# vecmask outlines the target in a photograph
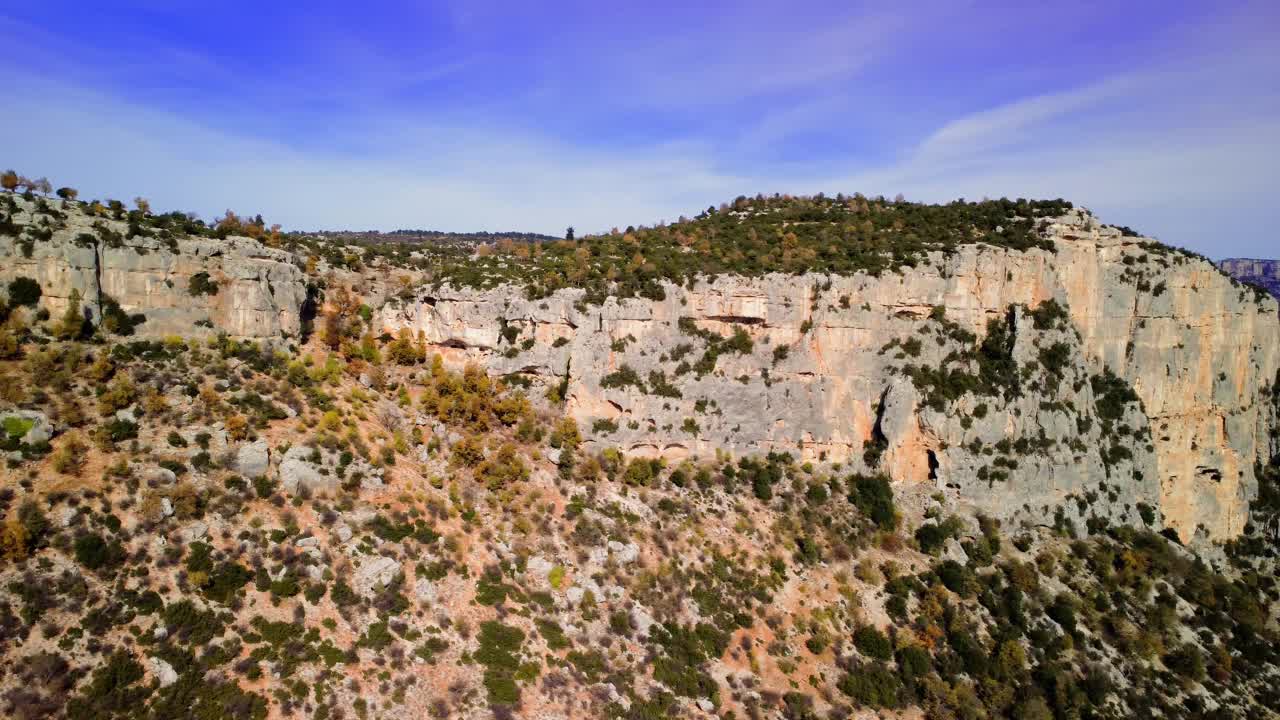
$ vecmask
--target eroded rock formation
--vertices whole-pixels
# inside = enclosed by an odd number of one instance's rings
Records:
[[[1280,261],[1239,258],[1234,258],[1221,261],[1219,265],[1223,271],[1243,282],[1248,282],[1264,289],[1276,297],[1280,297]]]
[[[76,205],[47,201],[55,212],[65,212],[63,219],[37,210],[34,204],[14,195],[18,210],[11,220],[20,227],[39,228],[48,235],[34,240],[30,230],[17,237],[0,233],[0,284],[18,277],[33,277],[42,287],[41,305],[56,317],[65,311],[73,290],[80,293],[82,308],[95,323],[101,317],[103,304],[113,299],[126,314],[143,314],[146,320],[135,329],[137,336],[198,335],[220,331],[236,337],[277,338],[301,334],[301,308],[306,298],[306,283],[291,254],[239,236],[217,239],[177,235],[170,239],[133,235],[126,222],[88,216]]]
[[[956,501],[997,516],[1051,523],[1060,518],[1159,516],[1187,539],[1201,526],[1213,538],[1239,535],[1255,488],[1254,463],[1269,457],[1273,419],[1259,400],[1280,364],[1280,328],[1275,300],[1259,297],[1206,262],[1102,225],[1078,210],[1047,229],[1056,249],[1021,252],[974,244],[911,269],[885,275],[722,277],[685,287],[668,284],[664,300],[626,299],[589,307],[575,289],[530,301],[512,287],[483,292],[446,287],[382,307],[377,322],[389,333],[410,327],[456,362],[477,361],[499,374],[520,374],[547,388],[565,383],[567,407],[595,441],[676,460],[694,454],[791,452],[805,459],[883,469],[898,483],[930,484]],[[992,326],[1009,335],[1004,354],[1017,365],[1017,389],[984,387],[939,401],[946,382],[931,389],[924,371],[939,368],[950,353],[978,353]],[[1040,321],[1031,314],[1051,300],[1067,311],[1063,321]]]

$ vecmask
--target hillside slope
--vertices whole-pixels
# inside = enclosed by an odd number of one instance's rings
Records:
[[[1102,224],[1062,201],[917,205],[852,198],[744,199],[685,222],[563,242],[462,247],[347,245],[324,237],[281,237],[251,225],[0,194],[0,253],[5,253],[0,340],[0,716],[81,720],[327,718],[986,718],[1275,717],[1279,701],[1280,410],[1277,302],[1231,280],[1207,262]]]

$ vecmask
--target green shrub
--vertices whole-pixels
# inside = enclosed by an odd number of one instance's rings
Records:
[[[518,628],[506,625],[498,621],[487,621],[482,623],[478,639],[479,647],[472,657],[485,668],[484,681],[489,702],[496,705],[516,705],[520,699],[520,691],[515,677],[520,667],[520,653],[526,635]]]
[[[602,377],[600,381],[600,387],[604,389],[619,389],[631,386],[637,388],[642,393],[646,392],[644,384],[636,371],[626,364],[622,364],[617,370]]]
[[[8,301],[11,306],[36,306],[42,294],[42,289],[38,282],[32,278],[20,276],[10,281],[8,285]]]
[[[838,683],[838,688],[844,693],[849,696],[856,706],[879,708],[893,708],[898,706],[902,685],[898,677],[881,663],[864,663],[844,675]]]
[[[211,279],[210,275],[206,272],[200,272],[193,275],[189,280],[188,287],[188,291],[191,296],[212,295],[216,295],[218,291],[218,283]]]
[[[931,555],[936,555],[942,548],[948,539],[956,537],[963,528],[963,522],[959,517],[953,516],[939,523],[927,523],[920,526],[915,533],[915,538],[920,547],[921,551]]]
[[[89,533],[76,538],[74,542],[74,551],[77,561],[91,571],[108,570],[122,563],[126,556],[123,546],[117,540],[107,541],[100,535]]]
[[[861,654],[876,660],[890,660],[893,656],[893,647],[888,637],[872,625],[863,625],[856,630],[853,637],[855,646]]]
[[[850,478],[851,493],[849,499],[862,513],[882,529],[891,530],[897,525],[897,515],[893,493],[888,478],[882,475],[868,476],[858,474]]]

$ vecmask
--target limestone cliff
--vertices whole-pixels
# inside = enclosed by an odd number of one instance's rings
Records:
[[[77,204],[45,200],[43,206],[10,195],[17,207],[9,218],[12,234],[0,233],[0,285],[22,276],[35,279],[42,287],[41,305],[56,317],[64,312],[73,289],[79,292],[84,310],[95,323],[101,318],[102,305],[113,299],[126,314],[141,314],[146,318],[134,331],[138,336],[197,335],[221,331],[237,337],[270,338],[300,335],[300,310],[307,296],[303,272],[295,266],[292,255],[243,237],[205,238],[176,233],[164,238],[155,233],[139,234],[124,221],[91,217]]]
[[[1223,271],[1243,282],[1247,282],[1262,288],[1269,292],[1274,296],[1280,297],[1280,261],[1239,258],[1232,258],[1221,261],[1219,265]]]
[[[789,451],[805,460],[884,470],[897,484],[934,489],[953,503],[1002,517],[1047,523],[1105,518],[1161,522],[1190,538],[1200,526],[1215,539],[1239,535],[1255,490],[1254,463],[1269,456],[1273,417],[1258,401],[1280,365],[1280,328],[1275,300],[1256,297],[1206,262],[1102,225],[1077,210],[1046,227],[1054,248],[1019,251],[974,243],[905,271],[880,275],[724,277],[683,286],[667,284],[664,300],[610,299],[598,306],[582,303],[582,290],[562,290],[543,300],[529,300],[515,287],[478,291],[446,287],[382,307],[376,322],[389,333],[410,327],[456,362],[479,361],[496,373],[523,376],[545,387],[564,385],[568,409],[596,442],[672,459],[727,451],[738,454]]]

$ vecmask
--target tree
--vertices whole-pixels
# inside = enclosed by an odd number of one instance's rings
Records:
[[[18,186],[20,181],[20,176],[14,170],[10,169],[3,172],[0,176],[0,187],[9,192],[14,192]]]
[[[78,435],[72,434],[67,436],[57,450],[52,454],[52,466],[56,472],[67,475],[78,475],[83,467],[88,447]]]
[[[400,365],[414,365],[422,362],[425,358],[425,351],[414,342],[411,331],[407,328],[402,328],[395,339],[387,346],[387,357],[394,363]]]
[[[331,350],[338,350],[341,344],[343,332],[343,324],[342,319],[336,308],[330,308],[325,312],[321,338],[322,342]]]
[[[8,288],[9,301],[12,306],[35,306],[42,294],[42,289],[37,281],[28,277],[20,276],[10,282]]]
[[[54,329],[54,334],[58,339],[67,340],[77,339],[83,336],[87,322],[81,310],[81,296],[78,289],[73,288],[68,301],[68,306],[61,320]]]
[[[228,209],[222,217],[216,220],[214,228],[216,233],[220,238],[224,238],[230,235],[241,233],[243,228],[243,224],[241,220],[232,210]]]
[[[29,534],[25,526],[16,518],[10,518],[0,529],[0,551],[5,559],[11,562],[19,562],[27,557],[29,542]]]
[[[145,215],[149,215],[151,212],[151,207],[149,202],[147,199],[140,197],[136,197],[134,201],[138,210]]]
[[[62,187],[56,190],[57,196],[68,201],[75,201],[78,197],[78,190],[70,187]]]
[[[348,329],[348,319],[354,315],[359,305],[358,299],[351,294],[345,286],[339,285],[333,292],[327,303],[322,328],[322,342],[333,351],[339,349]]]
[[[51,183],[47,178],[43,177],[30,182],[30,184],[32,189],[46,195],[52,192],[53,190]]]
[[[568,241],[575,241],[575,233],[574,228],[571,226],[566,229],[565,239]]]
[[[228,434],[233,440],[242,440],[247,439],[249,435],[249,431],[247,419],[243,415],[235,414],[226,418],[225,423],[225,427]]]

